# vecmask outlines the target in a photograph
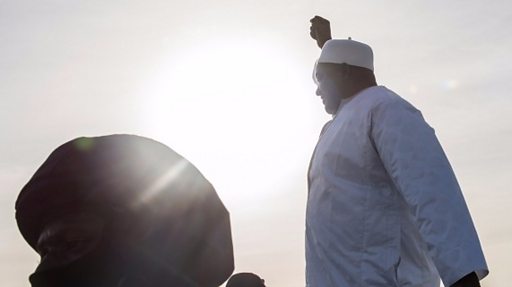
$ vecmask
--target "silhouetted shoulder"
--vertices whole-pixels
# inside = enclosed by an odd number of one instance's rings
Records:
[[[384,86],[375,86],[363,91],[364,99],[367,103],[369,107],[371,113],[376,113],[390,111],[397,112],[402,111],[406,111],[416,113],[420,113],[420,111],[410,103],[406,100],[396,93],[389,89]]]

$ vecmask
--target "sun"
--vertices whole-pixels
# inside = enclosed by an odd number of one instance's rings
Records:
[[[144,132],[167,144],[195,164],[215,186],[222,199],[230,206],[251,205],[262,203],[274,194],[283,191],[282,187],[290,182],[288,175],[305,168],[306,164],[299,162],[308,151],[303,152],[296,138],[307,124],[308,118],[303,116],[305,110],[310,110],[309,101],[301,98],[300,94],[310,94],[314,89],[310,79],[310,71],[302,71],[286,51],[261,42],[262,41],[215,41],[190,47],[161,60],[159,67],[148,79],[140,89],[144,96]],[[306,77],[308,82],[298,81],[297,77]],[[290,115],[301,115],[298,119]]]

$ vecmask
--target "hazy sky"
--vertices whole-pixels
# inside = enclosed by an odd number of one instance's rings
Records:
[[[506,1],[340,1],[267,0],[194,1],[0,0],[0,185],[0,285],[14,287],[29,286],[27,278],[37,264],[38,257],[21,238],[14,219],[14,203],[20,189],[54,148],[75,137],[122,133],[131,133],[151,137],[168,145],[193,162],[214,185],[231,213],[237,272],[250,271],[260,274],[270,287],[304,286],[304,218],[306,199],[306,169],[321,127],[327,119],[311,78],[311,68],[320,51],[309,37],[309,19],[316,14],[330,18],[334,37],[354,39],[368,43],[374,49],[377,80],[415,105],[434,128],[457,174],[482,242],[491,273],[482,283],[487,287],[507,286],[512,252],[512,197],[509,184],[512,174],[512,101],[510,93],[512,89],[512,6]]]

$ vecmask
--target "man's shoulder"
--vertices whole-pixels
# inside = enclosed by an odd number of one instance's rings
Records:
[[[362,92],[365,94],[365,99],[368,103],[372,111],[376,110],[397,109],[403,109],[413,111],[419,111],[412,104],[393,91],[384,86],[377,86],[366,89],[368,90]]]

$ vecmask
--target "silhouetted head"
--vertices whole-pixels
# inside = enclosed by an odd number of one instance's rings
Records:
[[[371,49],[368,45],[352,40],[328,40],[324,46],[319,59],[315,65],[313,74],[313,78],[317,86],[316,94],[321,97],[327,113],[335,115],[342,100],[353,96],[362,90],[376,85],[375,76],[373,70],[373,53]]]
[[[20,231],[26,240],[41,256],[40,264],[30,278],[32,286],[95,286],[220,286],[233,271],[233,258],[229,215],[212,186],[192,164],[166,146],[150,139],[131,135],[112,135],[93,138],[79,138],[66,143],[55,150],[23,188],[16,203],[16,217]]]
[[[257,275],[253,273],[238,273],[231,276],[226,285],[226,287],[265,287],[264,280],[262,279]]]

